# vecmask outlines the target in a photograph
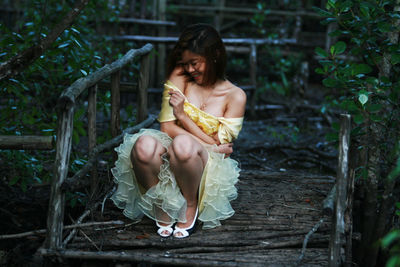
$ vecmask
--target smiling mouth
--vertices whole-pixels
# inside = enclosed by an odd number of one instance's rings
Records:
[[[193,73],[195,74],[191,74],[191,76],[192,78],[197,80],[198,79],[202,76],[201,75],[200,73]]]

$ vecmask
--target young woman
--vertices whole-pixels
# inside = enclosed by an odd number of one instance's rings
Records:
[[[228,156],[233,152],[232,142],[238,135],[241,129],[245,110],[246,98],[245,92],[225,79],[226,55],[223,43],[217,31],[207,24],[194,24],[185,28],[168,59],[167,68],[167,80],[164,86],[162,105],[158,119],[162,130],[144,129],[133,135],[126,134],[123,142],[116,150],[119,156],[112,171],[119,188],[112,198],[115,204],[123,210],[124,215],[134,220],[140,220],[144,214],[156,221],[159,235],[163,237],[173,236],[177,238],[187,237],[193,231],[196,220],[202,221],[204,229],[220,226],[220,221],[233,215],[234,211],[229,202],[237,197],[237,191],[234,185],[238,181],[239,171],[237,162]]]

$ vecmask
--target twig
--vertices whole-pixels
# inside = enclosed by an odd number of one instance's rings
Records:
[[[65,247],[70,240],[75,236],[77,230],[75,229],[74,228],[64,240],[63,243],[63,247]],[[81,223],[85,217],[87,217],[90,213],[91,211],[89,210],[91,209],[87,210],[80,216],[76,222],[76,224],[81,224]]]
[[[79,224],[75,224],[64,226],[63,230],[71,229],[89,227],[93,226],[106,225],[120,225],[129,226],[122,221],[118,220],[116,221],[96,222],[92,222]],[[47,230],[45,229],[39,229],[41,230],[37,230],[26,232],[15,234],[4,235],[0,235],[0,240],[5,239],[20,238],[28,236],[46,234]]]
[[[100,249],[90,238],[90,237],[85,234],[84,231],[80,230],[79,230],[82,235],[99,251],[100,251]]]
[[[102,203],[101,214],[102,215],[103,215],[105,203],[107,199],[111,197],[112,194],[116,191],[116,187],[114,186],[112,190],[105,196]]]
[[[301,254],[299,257],[295,266],[299,266],[305,255],[307,244],[309,239],[312,234],[316,232],[323,222],[324,222],[325,218],[323,218],[316,224],[315,224],[313,228],[307,233],[303,242],[302,251],[301,249]]]

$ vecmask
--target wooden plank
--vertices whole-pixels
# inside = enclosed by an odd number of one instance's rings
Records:
[[[237,7],[221,6],[212,6],[190,5],[170,5],[171,9],[170,13],[171,12],[189,11],[210,12],[210,15],[214,16],[215,12],[232,13],[243,13],[253,15],[264,11],[256,8]],[[315,12],[303,10],[292,11],[276,10],[268,9],[268,16],[274,16],[272,15],[281,16],[301,16],[315,18],[321,18],[321,16]]]
[[[50,150],[54,148],[54,136],[34,136],[30,135],[22,136],[16,136],[0,135],[0,149],[26,150]]]
[[[345,242],[345,229],[344,214],[346,210],[348,175],[348,155],[350,139],[351,123],[351,117],[347,114],[342,114],[340,120],[339,145],[339,157],[336,187],[336,199],[335,208],[333,216],[331,236],[329,246],[329,266],[341,266],[343,256],[342,247]]]
[[[67,177],[72,141],[73,127],[74,107],[74,103],[65,98],[63,98],[65,102],[59,102],[59,106],[60,110],[57,133],[56,156],[54,172],[54,176],[52,180],[50,198],[48,210],[47,225],[47,233],[44,246],[49,249],[57,249],[61,247],[62,241],[62,234],[65,203],[65,194],[61,187]]]
[[[120,129],[120,75],[120,71],[117,71],[111,75],[111,134],[112,138],[113,138],[119,135]]]
[[[97,107],[96,109],[97,101],[96,102],[97,94],[97,85],[96,85],[89,88],[88,97],[88,150],[89,154],[91,153],[96,146],[96,140],[97,136],[96,129],[96,121]],[[91,194],[93,195],[96,191],[98,182],[97,165],[95,162],[91,171],[90,185],[91,189]]]
[[[147,55],[142,57],[141,59],[139,77],[139,82],[137,104],[138,108],[137,109],[137,116],[138,116],[137,120],[138,122],[142,122],[148,115],[148,109],[147,105],[148,99],[148,94],[147,90],[149,82],[149,68],[150,56],[149,54]]]
[[[297,44],[297,40],[292,38],[273,39],[269,38],[221,38],[225,44],[248,45],[254,44],[259,45],[267,44],[274,45],[278,45]],[[124,35],[120,36],[114,36],[109,38],[116,41],[135,41],[142,42],[163,43],[174,43],[178,41],[178,37],[161,37],[157,36],[135,35]]]
[[[119,18],[119,22],[124,23],[128,23],[141,24],[148,25],[165,26],[176,26],[176,22],[171,21],[159,20],[140,19],[136,18]]]

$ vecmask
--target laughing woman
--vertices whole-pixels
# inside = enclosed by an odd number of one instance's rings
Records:
[[[229,202],[237,197],[235,185],[238,180],[239,170],[237,162],[228,156],[233,152],[232,142],[238,135],[242,127],[246,101],[245,93],[226,79],[225,75],[226,61],[226,52],[222,41],[217,31],[211,26],[204,24],[194,24],[185,28],[168,59],[167,68],[167,80],[164,86],[162,105],[158,119],[162,130],[144,129],[134,135],[126,134],[123,143],[117,148],[118,158],[112,171],[118,187],[112,199],[117,206],[123,210],[124,215],[134,220],[140,220],[144,214],[154,220],[159,228],[157,232],[162,237],[172,236],[182,238],[190,235],[197,220],[203,223],[204,229],[220,226],[220,221],[232,216],[234,212]]]

